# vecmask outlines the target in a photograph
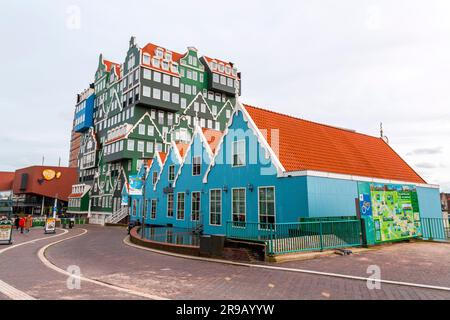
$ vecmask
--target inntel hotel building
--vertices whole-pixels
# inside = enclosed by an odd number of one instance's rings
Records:
[[[190,47],[181,54],[153,44],[139,47],[133,37],[123,63],[110,62],[100,56],[91,95],[78,102],[93,106],[85,109],[84,122],[78,130],[82,135],[78,157],[79,181],[70,197],[80,200],[68,210],[74,213],[89,216],[92,223],[118,222],[128,220],[142,221],[143,215],[147,224],[188,228],[200,225],[204,234],[227,234],[227,227],[244,229],[248,225],[298,222],[303,219],[346,217],[364,218],[375,242],[418,236],[422,218],[441,218],[439,186],[429,184],[396,153],[384,137],[376,137],[311,121],[240,103],[241,77],[234,63],[199,55],[197,49]]]

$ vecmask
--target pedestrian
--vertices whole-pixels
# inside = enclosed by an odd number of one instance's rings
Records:
[[[25,218],[25,230],[28,234],[29,233],[32,226],[32,217],[33,216],[29,215]]]
[[[19,230],[20,227],[19,223],[20,219],[18,215],[15,215],[14,225],[16,228],[16,230]]]
[[[20,217],[19,220],[20,233],[23,234],[24,229],[25,225],[25,219],[24,217]]]

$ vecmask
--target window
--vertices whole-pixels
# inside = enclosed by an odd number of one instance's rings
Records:
[[[156,199],[152,199],[151,202],[151,214],[150,218],[152,219],[156,219],[156,211],[157,205],[156,207],[157,202]]]
[[[198,112],[199,110],[199,103],[198,102],[194,102],[194,111]]]
[[[175,177],[175,165],[170,165],[168,169],[168,179],[169,181],[173,181]]]
[[[192,169],[192,175],[195,176],[199,176],[201,173],[201,157],[199,156],[195,156],[194,158],[193,156]]]
[[[200,199],[201,195],[200,192],[192,192],[191,207],[191,220],[194,221],[199,221],[200,219]]]
[[[174,103],[178,104],[179,102],[179,94],[175,93],[172,93],[172,103]]]
[[[213,189],[215,190],[210,190],[210,224],[213,225],[221,225],[221,221],[222,201],[222,194],[220,189]]]
[[[160,89],[158,89],[154,88],[153,91],[153,98],[156,99],[161,99],[161,93]]]
[[[139,124],[139,134],[141,135],[145,135],[145,125],[143,124]]]
[[[216,105],[212,105],[212,113],[215,117],[217,114],[217,106]]]
[[[170,127],[173,123],[173,115],[172,113],[168,113],[167,118],[167,123]]]
[[[160,66],[160,60],[154,57],[152,60],[152,65],[157,68],[161,67]]]
[[[172,85],[175,87],[179,87],[180,83],[180,82],[179,78],[175,77],[172,77]]]
[[[177,194],[177,220],[184,220],[185,214],[185,193],[183,192]]]
[[[187,100],[185,98],[181,98],[181,108],[185,109],[187,106]]]
[[[153,142],[147,142],[147,152],[149,153],[153,153]]]
[[[220,123],[221,122],[216,122],[215,125],[215,130],[220,131],[221,130]]]
[[[246,215],[246,189],[244,188],[235,188],[237,189],[232,189],[232,216],[233,226],[240,227],[245,227]]]
[[[213,82],[218,83],[219,83],[220,79],[219,80],[219,75],[215,73],[213,75]]]
[[[165,74],[163,76],[163,83],[167,85],[171,85],[171,77],[172,76]]]
[[[191,95],[192,93],[192,87],[189,85],[185,85],[185,93]]]
[[[138,141],[137,147],[137,151],[140,152],[144,152],[144,145],[145,147],[144,141]]]
[[[154,129],[153,125],[148,125],[148,134],[149,136],[153,136],[154,134]]]
[[[275,187],[260,187],[258,194],[258,207],[259,221],[261,225],[260,229],[266,229],[269,227],[268,224],[275,224]]]
[[[164,112],[160,112],[162,111],[158,112],[158,123],[160,124],[164,124]]]
[[[151,70],[147,69],[144,68],[143,75],[144,79],[151,80]]]
[[[150,56],[148,54],[144,54],[143,57],[143,63],[149,65],[150,63]]]
[[[127,150],[132,151],[134,151],[134,140],[130,140],[132,139],[128,140],[127,146]]]
[[[192,75],[193,77],[192,76],[193,80],[197,81],[198,79],[198,73],[195,71],[194,70]]]
[[[244,166],[246,161],[245,154],[245,140],[240,140],[238,141],[234,141],[232,144],[232,166],[235,167]]]
[[[220,84],[223,85],[227,85],[227,78],[225,76],[221,76],[220,79]]]
[[[157,82],[161,82],[161,73],[157,72],[153,72],[153,80]]]
[[[227,78],[227,85],[230,87],[234,87],[234,83],[233,79],[229,78]]]
[[[202,103],[201,106],[201,111],[202,113],[206,113],[206,104]]]
[[[171,98],[170,100],[170,92],[168,91],[163,91],[163,100],[166,101],[170,102]]]
[[[231,115],[231,112],[228,108],[226,111],[226,118],[229,119]]]
[[[173,193],[169,193],[167,196],[167,216],[169,217],[173,217],[174,213],[174,195]]]
[[[157,181],[158,177],[158,172],[154,171],[152,175],[152,184],[155,185]]]

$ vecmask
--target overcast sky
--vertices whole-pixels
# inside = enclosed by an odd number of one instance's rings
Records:
[[[2,75],[0,81],[0,171],[41,163],[43,154],[47,165],[56,165],[60,156],[64,165],[68,162],[70,135],[76,94],[92,83],[100,52],[108,59],[123,63],[130,36],[135,35],[141,48],[149,41],[182,53],[188,45],[197,47],[200,53],[236,63],[242,74],[243,102],[275,110],[311,120],[348,128],[378,136],[381,122],[393,148],[430,183],[440,184],[443,190],[450,191],[450,1],[361,1],[320,1],[316,0],[306,1],[220,1],[55,1],[0,1],[0,55]]]

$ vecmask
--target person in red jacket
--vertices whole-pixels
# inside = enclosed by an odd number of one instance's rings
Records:
[[[25,225],[25,219],[24,217],[20,217],[19,223],[20,231],[23,234],[24,229]]]

